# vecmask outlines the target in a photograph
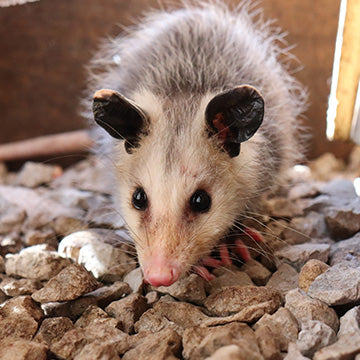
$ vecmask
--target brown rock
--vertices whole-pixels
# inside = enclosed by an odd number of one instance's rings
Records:
[[[39,321],[43,318],[44,314],[42,310],[33,300],[30,295],[20,296],[8,300],[4,303],[0,309],[0,315],[4,317],[21,316],[28,316],[33,318],[34,320]]]
[[[219,291],[228,287],[237,286],[250,286],[254,284],[247,273],[240,271],[234,271],[230,270],[223,273],[212,280],[206,286],[208,293],[213,294]]]
[[[23,339],[8,338],[0,341],[0,359],[7,360],[47,360],[47,351],[48,349],[46,345]]]
[[[153,308],[146,311],[135,325],[135,332],[146,331],[157,332],[168,327],[173,329],[182,335],[184,329],[198,325],[199,325],[209,318],[196,306],[189,303],[179,302],[171,302],[159,301],[154,304]]]
[[[306,293],[299,289],[295,289],[288,292],[286,296],[285,303],[285,307],[289,309],[301,324],[309,320],[318,320],[324,323],[330,327],[336,332],[339,327],[339,320],[334,309],[328,307],[325,303],[321,301],[310,297],[306,295]]]
[[[34,229],[27,231],[24,237],[24,242],[27,247],[46,243],[55,248],[57,247],[57,241],[55,232],[51,229],[41,230],[32,230]]]
[[[32,317],[24,315],[16,315],[18,316],[13,316],[0,319],[0,340],[4,339],[8,337],[21,338],[28,340],[31,340],[37,331],[38,325],[37,321],[32,318]]]
[[[282,360],[282,356],[280,350],[280,345],[279,340],[273,332],[271,328],[267,325],[263,325],[258,327],[255,331],[255,335],[258,345],[263,356],[264,360]]]
[[[74,360],[90,360],[88,359],[95,360],[120,360],[119,356],[114,345],[110,343],[102,343],[96,341],[86,345],[74,358]]]
[[[261,327],[265,326],[269,328],[273,334],[275,338],[279,340],[279,347],[280,351],[287,351],[289,343],[297,340],[299,330],[299,326],[298,322],[295,317],[288,309],[282,307],[272,315],[266,314],[252,327],[256,330]]]
[[[303,356],[295,343],[290,343],[289,345],[288,352],[284,359],[285,360],[311,360],[307,357]]]
[[[265,285],[270,277],[271,276],[271,272],[265,267],[260,263],[253,259],[251,259],[245,263],[241,268],[241,271],[243,271],[248,274],[251,279],[256,285],[261,286]]]
[[[32,297],[35,301],[43,303],[54,301],[63,301],[75,299],[84,294],[92,291],[99,287],[99,283],[94,278],[84,267],[76,264],[71,264],[55,276],[49,280],[43,288],[33,293]]]
[[[116,328],[117,322],[115,319],[102,319],[94,321],[88,326],[84,328],[76,328],[66,332],[60,340],[52,344],[50,348],[53,353],[60,358],[71,359],[80,354],[83,349],[86,345],[96,341],[104,344],[112,344],[118,354],[122,354],[126,352],[128,348],[128,335]]]
[[[97,306],[95,305],[90,305],[81,316],[75,323],[75,326],[83,328],[89,325],[92,321],[100,319],[108,318],[109,316],[106,312]]]
[[[62,175],[62,169],[60,166],[38,163],[30,161],[26,162],[18,173],[15,183],[16,185],[20,185],[25,187],[34,188],[40,185],[48,183],[52,180]]]
[[[116,282],[110,286],[104,286],[84,295],[74,300],[65,302],[54,302],[42,304],[41,306],[47,316],[53,317],[57,317],[61,316],[70,317],[73,321],[83,314],[86,309],[91,305],[96,305],[102,308],[106,307],[109,303],[126,295],[132,292],[129,285],[123,282]]]
[[[298,274],[296,270],[291,266],[285,263],[280,265],[278,269],[271,277],[268,282],[266,286],[268,286],[277,289],[284,297],[287,292],[293,289],[296,289],[298,285]]]
[[[34,292],[39,289],[43,286],[41,282],[37,280],[29,279],[21,279],[5,278],[0,284],[0,288],[7,296],[16,297],[14,296],[26,295],[30,295]]]
[[[315,279],[318,276],[327,270],[329,267],[327,264],[319,260],[315,259],[311,259],[304,265],[299,274],[299,288],[306,292],[307,292],[311,284]]]
[[[54,318],[50,318],[44,319],[34,339],[34,341],[45,344],[50,345],[55,342],[60,340],[65,333],[75,327],[69,318],[61,317],[56,317]]]
[[[157,302],[158,301],[160,297],[158,292],[154,291],[149,291],[151,292],[146,293],[145,297],[146,297],[148,305],[150,306]]]
[[[124,276],[123,281],[129,285],[134,293],[141,293],[143,292],[144,284],[144,280],[141,268],[139,267],[134,269],[128,273]]]
[[[243,350],[239,346],[235,345],[228,345],[223,347],[222,347],[215,351],[211,356],[206,358],[205,360],[242,360],[249,359],[248,354],[245,354]]]
[[[138,360],[142,359],[151,360],[172,360],[176,359],[175,355],[176,356],[180,355],[181,343],[181,337],[175,331],[170,328],[166,328],[156,333],[148,335],[141,340],[136,347],[128,351],[122,358],[124,360]]]
[[[250,357],[244,357],[241,359],[262,359],[256,340],[254,333],[248,325],[235,322],[227,325],[215,327],[194,327],[186,329],[183,336],[183,357],[188,360],[201,360],[213,354],[218,349],[224,346],[233,344],[238,346],[246,353],[250,355]]]
[[[50,251],[44,250],[44,245],[36,245],[23,249],[19,254],[13,255],[7,255],[5,263],[6,270],[6,274],[11,277],[22,277],[30,279],[35,279],[40,281],[44,280],[48,280],[59,273],[62,269],[71,264],[69,260],[61,257],[54,251]]]
[[[213,316],[218,316],[225,317],[244,310],[251,307],[253,310],[259,308],[263,309],[264,312],[275,312],[281,304],[281,295],[277,290],[266,287],[244,286],[246,287],[229,287],[215,294],[211,295],[205,300],[204,305]]]
[[[278,250],[273,254],[277,257],[277,262],[280,266],[280,264],[285,262],[295,267],[299,271],[306,262],[311,259],[317,259],[322,261],[327,262],[330,250],[330,246],[327,244],[304,243],[302,244],[292,245],[286,246]]]
[[[0,254],[0,273],[5,273],[5,264],[4,259]]]
[[[360,353],[360,333],[353,333],[351,334],[347,334],[339,338],[339,340],[333,344],[329,346],[323,348],[316,352],[313,358],[315,360],[334,360],[332,359],[340,360],[344,360],[353,359],[355,355]]]
[[[330,265],[334,265],[341,262],[347,263],[349,266],[358,267],[360,266],[360,232],[354,236],[346,240],[343,240],[331,245],[330,254]]]
[[[110,316],[114,317],[119,320],[121,324],[120,327],[124,332],[129,333],[133,332],[134,327],[134,323],[139,320],[140,316],[147,310],[147,303],[146,298],[139,294],[135,293],[128,296],[123,299],[113,302],[108,305],[105,310]]]
[[[54,228],[55,233],[60,236],[66,236],[72,233],[77,231],[86,229],[87,227],[87,223],[80,216],[60,215],[59,215],[50,222],[49,225],[53,230]]]
[[[195,274],[192,274],[179,280],[169,287],[161,286],[156,289],[158,292],[168,294],[177,299],[181,301],[185,301],[197,304],[202,304],[206,297],[205,288],[205,283],[203,279],[199,276]]]

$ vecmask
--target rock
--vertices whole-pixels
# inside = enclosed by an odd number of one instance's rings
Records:
[[[334,265],[342,262],[347,264],[353,267],[360,267],[360,233],[346,240],[343,240],[331,245],[330,252],[330,265]]]
[[[3,339],[0,343],[0,358],[4,360],[47,360],[47,351],[48,349],[46,345],[23,339],[11,338]]]
[[[63,258],[54,251],[47,251],[43,245],[36,245],[24,249],[18,254],[13,255],[7,254],[5,262],[6,274],[11,277],[22,277],[30,279],[35,279],[40,281],[44,280],[48,280],[59,273],[62,269],[71,264],[69,260]]]
[[[50,190],[37,191],[23,187],[7,186],[0,186],[0,196],[9,202],[16,205],[21,209],[26,212],[27,216],[25,224],[28,228],[39,229],[37,228],[46,227],[55,219],[60,216],[64,216],[81,219],[84,213],[83,209],[66,207],[59,203],[50,199],[48,193],[49,195]]]
[[[138,267],[132,270],[124,276],[123,281],[128,284],[134,293],[141,293],[143,292],[144,284],[144,279],[142,271],[140,267]]]
[[[262,359],[256,340],[254,333],[248,325],[237,322],[213,328],[211,327],[196,327],[185,329],[183,337],[183,357],[188,360],[201,360],[213,354],[218,349],[227,345],[236,345],[241,348],[243,355],[242,359],[252,360],[253,359]]]
[[[216,316],[225,317],[242,312],[251,316],[251,321],[261,316],[265,313],[271,313],[277,310],[281,304],[282,299],[280,294],[277,290],[266,287],[245,286],[247,287],[228,287],[217,293],[211,295],[204,301],[204,305],[211,315]]]
[[[337,333],[338,338],[339,338],[348,334],[356,333],[360,333],[360,307],[356,306],[345,313],[340,319],[340,328],[338,334]]]
[[[299,183],[294,185],[289,189],[288,196],[290,200],[295,200],[301,198],[312,198],[318,195],[319,195],[319,183],[317,182],[301,182]]]
[[[255,335],[258,345],[263,356],[264,360],[282,360],[282,356],[280,350],[280,342],[278,338],[274,334],[271,328],[266,325],[257,327],[255,331]]]
[[[119,356],[114,345],[110,343],[102,343],[99,341],[95,341],[84,346],[80,352],[76,356],[75,354],[74,360],[90,360],[88,359],[95,360],[120,360]]]
[[[29,279],[21,279],[5,278],[0,284],[0,288],[7,296],[16,297],[14,296],[26,295],[30,295],[37,290],[39,290],[43,286],[41,282],[37,280]]]
[[[60,177],[59,177],[52,182],[52,187],[63,187],[67,188],[72,187],[86,191],[92,191],[96,193],[111,195],[111,191],[113,188],[113,180],[106,169],[106,165],[102,158],[93,156],[76,164],[70,168]]]
[[[331,267],[325,272],[317,277],[310,286],[308,291],[308,295],[314,298],[316,298],[330,305],[341,305],[356,302],[360,300],[360,269],[350,267],[343,263],[339,263]]]
[[[105,309],[105,310],[110,316],[114,317],[120,321],[120,329],[127,333],[133,332],[134,327],[134,323],[139,320],[140,316],[147,310],[147,303],[146,298],[139,294],[135,293],[130,295],[129,295],[123,299],[115,301],[109,304]]]
[[[213,294],[219,291],[228,287],[237,286],[242,287],[240,286],[244,286],[255,285],[250,278],[245,272],[228,269],[229,270],[220,273],[214,270],[214,275],[218,276],[206,284],[206,289],[209,294]],[[220,270],[219,268],[215,270]]]
[[[261,327],[268,327],[271,331],[274,337],[280,342],[278,343],[280,351],[287,351],[288,346],[290,342],[295,342],[298,336],[299,329],[299,325],[295,317],[288,309],[281,307],[272,315],[266,314],[252,327],[256,330]]]
[[[69,216],[61,215],[53,219],[49,224],[50,227],[54,230],[57,235],[62,237],[78,231],[86,229],[88,227],[86,222],[81,218],[73,216]]]
[[[322,348],[332,344],[337,340],[335,331],[331,328],[325,324],[319,321],[310,320],[302,324],[302,328],[300,332],[298,337],[297,344],[298,348],[302,354],[311,358],[313,357],[314,353]]]
[[[6,234],[17,229],[20,229],[25,219],[26,215],[25,211],[17,205],[12,203],[0,195],[0,234]]]
[[[327,211],[325,219],[329,230],[332,237],[336,239],[344,239],[349,237],[360,231],[360,198],[356,197],[349,205],[341,206],[335,206],[331,208]]]
[[[55,248],[57,247],[57,241],[55,232],[51,229],[37,230],[29,229],[25,234],[24,238],[24,242],[27,247],[46,243]]]
[[[350,180],[338,178],[323,184],[320,188],[320,192],[330,197],[330,206],[342,206],[350,204],[353,200],[357,198],[357,195],[354,186],[353,182]]]
[[[112,206],[103,206],[90,209],[86,217],[86,221],[92,224],[93,227],[99,227],[99,228],[103,227],[111,229],[120,229],[125,226],[125,222],[123,216],[119,212],[114,210],[116,205],[110,204]]]
[[[53,342],[59,341],[66,332],[74,328],[73,324],[69,318],[61,317],[56,317],[54,318],[48,318],[43,320],[39,329],[34,338],[34,341],[46,344],[50,346]]]
[[[285,239],[288,244],[300,244],[306,242],[310,242],[312,238],[322,238],[327,236],[327,231],[326,226],[325,219],[324,215],[316,212],[310,211],[306,217],[296,217],[291,220],[288,227],[284,230],[283,234]]]
[[[304,265],[299,274],[299,288],[306,292],[307,292],[311,284],[315,279],[318,276],[325,272],[329,267],[330,266],[321,261],[316,259],[311,259]]]
[[[306,262],[311,259],[315,259],[327,262],[330,250],[330,246],[326,244],[303,243],[303,244],[294,245],[286,246],[281,249],[277,250],[274,254],[278,261],[279,265],[284,262],[289,264],[295,267],[299,271]]]
[[[38,326],[38,322],[33,318],[29,316],[20,315],[10,316],[11,317],[2,318],[0,322],[0,340],[2,340],[9,337],[26,339],[27,340],[31,340],[35,334],[37,330]]]
[[[29,295],[24,296],[19,296],[8,300],[3,303],[0,309],[0,315],[4,317],[19,316],[27,316],[32,318],[38,322],[43,318],[44,314],[42,310],[32,299]]]
[[[309,164],[312,174],[315,178],[319,180],[326,181],[330,180],[335,175],[345,169],[345,164],[343,160],[337,158],[331,153],[325,153],[321,155],[321,156],[314,160]]]
[[[59,341],[53,343],[50,348],[51,352],[60,358],[71,359],[80,354],[86,345],[94,342],[113,345],[118,354],[123,354],[129,349],[128,341],[129,336],[116,328],[117,322],[115,319],[102,319],[90,323],[90,325],[85,328],[77,328],[67,331]]]
[[[228,345],[220,348],[214,352],[211,356],[206,358],[205,360],[238,360],[247,359],[247,357],[245,359],[244,356],[247,356],[242,350],[239,346],[235,345]]]
[[[46,316],[55,317],[63,316],[68,317],[72,320],[75,320],[84,313],[85,310],[91,305],[96,305],[102,308],[106,307],[111,302],[122,297],[127,294],[131,293],[131,290],[128,284],[121,282],[116,282],[110,286],[105,286],[84,295],[74,300],[65,302],[53,302],[42,304],[41,306]]]
[[[355,355],[360,353],[360,333],[353,333],[351,334],[347,334],[339,338],[339,340],[333,344],[329,346],[325,347],[320,350],[316,352],[313,358],[315,360],[330,360],[334,359],[339,360],[344,360],[353,359]]]
[[[270,277],[271,276],[271,272],[259,262],[253,259],[251,259],[245,263],[240,269],[242,271],[246,273],[256,285],[261,286],[265,285]]]
[[[295,343],[290,343],[289,346],[287,355],[284,358],[284,360],[310,360],[309,358],[302,355],[297,346]]]
[[[62,175],[63,172],[61,166],[51,165],[45,164],[28,161],[23,166],[18,174],[16,179],[15,184],[27,187],[32,188],[48,183],[52,180]]]
[[[166,328],[170,328],[182,335],[184,329],[202,324],[208,317],[196,306],[189,303],[181,302],[172,302],[158,301],[153,307],[145,312],[135,324],[135,332],[146,331],[157,332]]]
[[[141,339],[135,347],[127,352],[122,358],[122,360],[138,360],[142,359],[151,360],[176,360],[175,356],[180,355],[181,347],[181,338],[176,331],[172,330],[171,328],[167,328],[153,334],[150,334]]]
[[[284,263],[279,266],[277,271],[272,275],[268,282],[266,286],[268,286],[277,289],[282,295],[286,295],[288,291],[292,290],[297,288],[298,284],[298,278],[299,276],[297,271],[291,266],[285,263]]]
[[[55,301],[66,301],[75,299],[84,294],[92,291],[99,287],[99,284],[87,270],[82,265],[72,264],[65,268],[59,273],[48,281],[43,288],[33,293],[32,298],[38,302],[45,303]]]
[[[126,250],[122,248],[117,248],[106,243],[105,240],[115,243],[120,244],[125,240],[112,231],[104,229],[90,229],[88,230],[75,232],[67,236],[60,242],[58,250],[61,255],[69,257],[83,265],[87,270],[91,271],[96,278],[101,280],[110,282],[117,281],[123,278],[124,274],[129,272],[137,266],[133,257],[128,256]]]
[[[195,274],[190,274],[190,275],[179,280],[169,287],[161,286],[155,289],[159,292],[164,294],[168,294],[177,299],[181,301],[185,301],[197,304],[202,304],[206,297],[205,288],[205,283],[203,279],[199,276]]]
[[[267,200],[265,204],[265,211],[270,217],[280,218],[284,219],[302,215],[303,213],[302,209],[298,205],[298,203],[293,201],[292,202],[285,198],[279,197],[274,197]]]
[[[5,273],[5,264],[4,259],[0,254],[0,273]]]
[[[78,262],[83,265],[84,265],[87,270],[91,271],[96,278],[106,282],[114,282],[122,279],[124,275],[132,270],[136,267],[136,262],[134,258],[129,256],[125,250],[105,243],[103,238],[101,236],[99,231],[97,231],[97,237],[93,236],[94,232],[93,230],[88,243],[80,248]],[[110,236],[117,237],[119,245],[123,240],[114,233]],[[104,237],[109,236],[109,232],[106,232]],[[87,233],[86,231],[82,233]]]
[[[301,325],[309,320],[316,320],[320,321],[324,323],[330,327],[336,332],[339,326],[339,320],[334,309],[330,308],[323,302],[317,299],[313,299],[300,289],[295,289],[288,292],[285,299],[285,307],[289,309],[297,319]]]
[[[93,321],[95,320],[108,318],[109,316],[106,312],[99,307],[95,305],[90,305],[84,312],[81,316],[75,323],[75,326],[83,328],[87,326]]]
[[[20,235],[20,232],[16,231],[15,231],[3,236],[0,235],[0,254],[3,256],[10,254],[14,254],[19,252],[22,249],[23,245]]]
[[[160,296],[158,292],[154,291],[149,291],[145,296],[147,300],[148,305],[150,306],[157,302],[159,300]]]

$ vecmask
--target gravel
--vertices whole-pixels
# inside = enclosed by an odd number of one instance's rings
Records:
[[[300,180],[296,171],[289,172],[289,186],[264,200],[263,211],[266,215],[253,222],[253,226],[264,235],[264,242],[251,260],[243,265],[240,260],[229,267],[211,270],[216,277],[208,283],[194,273],[184,277],[169,287],[156,288],[145,284],[121,214],[117,212],[109,195],[109,179],[103,179],[102,163],[92,157],[66,170],[56,166],[28,163],[16,174],[8,173],[0,163],[0,358],[51,360],[117,359],[216,360],[301,360],[360,359],[360,253],[359,200],[351,180],[359,172],[355,155],[347,167],[327,154],[305,169],[308,174]]]

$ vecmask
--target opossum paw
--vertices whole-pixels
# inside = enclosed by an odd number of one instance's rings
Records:
[[[252,258],[248,247],[240,238],[236,238],[234,242],[235,246],[234,250],[236,254],[240,256],[245,262],[249,261]],[[241,236],[245,236],[251,240],[252,240],[258,243],[263,243],[264,241],[263,237],[262,236],[257,230],[246,227],[245,226],[242,230],[244,234]]]
[[[264,241],[264,239],[260,233],[256,230],[251,228],[245,227],[243,229],[244,234],[251,238],[253,240],[259,243],[265,242]]]

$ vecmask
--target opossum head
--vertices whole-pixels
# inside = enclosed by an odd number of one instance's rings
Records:
[[[198,99],[192,98],[192,107],[183,96],[176,99],[162,99],[146,91],[139,92],[131,101],[113,90],[101,90],[95,93],[93,109],[96,122],[116,138],[121,140],[115,146],[115,162],[121,206],[126,222],[135,242],[139,260],[146,280],[154,286],[164,285],[169,286],[212,250],[216,244],[228,231],[244,209],[248,196],[253,187],[254,173],[251,169],[252,148],[240,150],[240,145],[253,136],[261,124],[264,110],[264,100],[253,87],[244,85],[218,94],[209,94]]]

